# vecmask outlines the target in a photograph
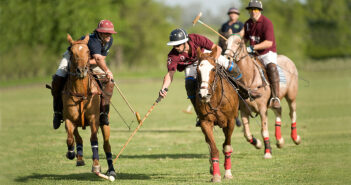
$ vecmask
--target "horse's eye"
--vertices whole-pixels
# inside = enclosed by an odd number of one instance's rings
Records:
[[[215,71],[215,68],[212,68],[211,71]]]

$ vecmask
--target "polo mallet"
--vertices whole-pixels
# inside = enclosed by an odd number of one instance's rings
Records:
[[[161,101],[163,97],[161,96],[160,95],[148,111],[137,127],[128,139],[126,143],[124,145],[120,151],[117,155],[113,162],[114,163],[115,163],[128,144],[132,138],[138,130],[142,125],[145,120],[149,115],[157,104]],[[168,89],[166,88],[163,90],[168,91]]]
[[[212,31],[214,32],[225,40],[227,41],[227,38],[226,38],[215,30],[206,24],[201,21],[200,18],[202,16],[202,12],[200,12],[195,18],[192,22],[194,27],[197,22],[198,22],[200,23],[211,30]]]
[[[120,89],[117,85],[114,80],[111,81],[115,84],[114,85],[118,91],[121,96],[124,100],[128,106],[129,108],[136,117],[138,122],[139,124],[141,120],[139,113],[134,111],[134,110],[129,103],[125,97]]]

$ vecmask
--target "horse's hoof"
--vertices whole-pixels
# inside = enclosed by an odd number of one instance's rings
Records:
[[[113,176],[115,179],[116,177],[117,176],[115,171],[114,170],[110,170],[105,174],[108,176]]]
[[[301,142],[301,138],[298,134],[295,141],[293,138],[293,142],[297,145],[299,145]]]
[[[272,158],[272,154],[270,153],[265,153],[264,155],[264,159],[271,159]]]
[[[95,173],[100,173],[101,171],[101,166],[100,165],[94,166],[93,164],[92,168],[92,172]]]
[[[218,174],[216,174],[212,177],[211,182],[221,182],[221,176]]]
[[[76,166],[84,166],[85,164],[84,160],[79,160],[76,162]]]
[[[223,178],[226,179],[233,179],[233,178],[230,168],[229,170],[225,170],[225,174]]]
[[[66,157],[71,160],[73,160],[75,157],[75,152],[73,151],[69,151],[66,153]]]
[[[261,149],[262,147],[262,142],[258,139],[257,138],[257,142],[255,146],[256,149]]]
[[[276,144],[278,148],[283,148],[285,141],[284,143],[284,138],[280,138],[282,139],[276,140],[277,143]]]

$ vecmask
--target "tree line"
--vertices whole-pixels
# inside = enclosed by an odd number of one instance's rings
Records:
[[[0,0],[0,81],[16,78],[24,78],[36,76],[46,76],[54,73],[62,54],[68,46],[65,34],[70,33],[74,39],[78,39],[83,35],[89,34],[94,30],[101,19],[108,19],[113,22],[118,33],[114,36],[115,42],[108,58],[111,66],[123,66],[127,68],[140,67],[146,68],[151,67],[165,68],[166,56],[170,49],[165,43],[168,41],[170,31],[177,27],[183,27],[181,20],[182,10],[190,10],[179,7],[169,7],[160,1],[152,0],[87,0],[83,1],[69,0]],[[283,53],[293,58],[302,59],[306,58],[323,59],[334,57],[351,57],[351,46],[349,42],[351,38],[351,17],[347,14],[351,9],[351,2],[347,0],[336,0],[332,1],[326,0],[263,0],[264,14],[271,19],[274,25],[278,49],[278,52]],[[242,13],[249,0],[242,0]],[[185,28],[190,32],[196,32],[196,29]],[[244,15],[240,20],[245,21],[248,17]],[[210,23],[216,25],[221,23]]]

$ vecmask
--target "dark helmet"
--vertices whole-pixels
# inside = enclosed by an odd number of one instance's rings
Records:
[[[240,12],[237,8],[233,7],[231,9],[230,7],[227,13],[228,15],[232,13],[234,13],[240,15]]]
[[[167,45],[172,46],[182,44],[188,41],[188,35],[185,30],[179,28],[174,30],[170,33],[170,40],[167,44]]]
[[[262,2],[257,0],[251,0],[246,8],[247,9],[257,8],[261,10],[262,12],[263,9]]]

